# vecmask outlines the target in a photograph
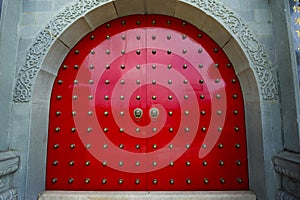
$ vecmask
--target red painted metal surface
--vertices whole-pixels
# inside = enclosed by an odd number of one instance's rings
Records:
[[[53,87],[50,110],[48,143],[46,189],[51,190],[243,190],[248,189],[247,154],[243,98],[240,86],[233,67],[221,48],[207,35],[190,24],[175,18],[158,15],[136,15],[117,19],[101,26],[82,39],[68,54],[59,71]]]

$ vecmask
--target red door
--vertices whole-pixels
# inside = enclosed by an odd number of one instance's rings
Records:
[[[248,190],[246,139],[243,98],[239,82],[233,67],[221,48],[204,33],[188,23],[172,17],[157,15],[135,15],[117,19],[101,26],[82,39],[69,53],[61,66],[54,84],[51,99],[49,126],[46,189],[51,190]]]

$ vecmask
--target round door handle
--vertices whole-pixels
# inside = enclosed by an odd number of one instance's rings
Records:
[[[150,110],[150,114],[151,118],[158,118],[159,114],[159,110],[156,108],[151,108]]]
[[[141,118],[143,114],[143,110],[139,108],[137,108],[134,110],[134,114],[135,118]]]

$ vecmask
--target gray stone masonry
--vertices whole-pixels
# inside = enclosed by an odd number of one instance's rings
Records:
[[[19,153],[20,158],[13,152],[0,153],[0,199],[15,199],[18,192],[19,199],[36,199],[38,193],[44,189],[44,172],[45,158],[43,154],[46,150],[46,144],[40,148],[35,143],[47,144],[47,130],[45,125],[35,123],[30,120],[40,117],[42,122],[47,124],[47,115],[37,116],[41,113],[46,113],[47,105],[47,99],[39,99],[29,103],[13,103],[13,90],[16,78],[20,68],[24,65],[27,53],[35,38],[54,17],[67,6],[79,0],[3,0],[3,10],[0,25],[0,113],[5,113],[0,115],[0,151],[15,150]],[[226,5],[240,17],[248,28],[252,30],[265,47],[270,56],[275,73],[279,75],[280,89],[280,104],[276,102],[261,103],[254,97],[245,103],[249,110],[248,124],[255,124],[261,118],[261,130],[254,132],[256,137],[251,137],[247,144],[258,144],[247,147],[253,152],[259,151],[258,146],[264,146],[261,151],[262,156],[258,158],[253,157],[254,154],[249,154],[249,159],[253,163],[249,170],[253,172],[257,169],[257,174],[253,173],[249,175],[267,177],[265,183],[259,183],[251,185],[259,195],[264,195],[269,199],[275,199],[275,192],[279,199],[287,199],[294,196],[299,196],[299,181],[294,173],[300,163],[298,155],[282,152],[273,158],[274,166],[271,161],[271,157],[285,148],[300,153],[299,132],[297,119],[299,115],[299,92],[295,86],[295,58],[292,49],[291,40],[286,22],[287,18],[285,11],[287,6],[286,0],[214,0]],[[55,72],[43,70],[40,74],[42,78],[38,79],[36,84],[42,83],[47,88],[51,88],[50,80],[55,76]],[[121,5],[122,0],[117,0],[113,3],[124,15],[130,13],[134,6],[146,6],[142,4]],[[68,38],[68,30],[59,36],[69,47],[60,48],[63,55],[72,46],[74,38]],[[249,79],[249,85],[251,85],[252,76],[241,62],[239,76],[245,79]],[[232,54],[237,54],[236,59],[240,56],[237,52],[244,56],[242,51],[237,51],[240,47],[233,46],[232,39],[226,43],[224,48],[233,48]],[[107,10],[101,14],[104,22],[111,10]],[[91,21],[97,21],[98,15],[88,16]],[[254,88],[248,85],[249,91],[244,91],[246,96]],[[52,193],[44,193],[41,199],[47,196],[51,197]],[[98,24],[91,23],[88,28],[95,28]],[[161,5],[158,9],[151,7],[148,11],[163,9]],[[262,116],[250,115],[254,111]],[[83,33],[75,30],[78,37]],[[63,45],[59,41],[53,45]],[[274,169],[281,175],[276,176]],[[129,2],[142,2],[137,0],[132,0]],[[277,192],[282,183],[281,192]],[[257,142],[258,138],[262,139],[261,143]],[[258,127],[248,127],[253,130]],[[16,167],[20,161],[20,168]],[[39,167],[35,172],[35,165]],[[286,143],[281,142],[283,137]],[[7,168],[11,171],[2,170]],[[45,77],[49,77],[46,82]],[[249,199],[254,197],[250,195]],[[48,93],[52,91],[44,91]]]
[[[24,56],[29,47],[30,42],[35,38],[38,33],[50,20],[52,18],[67,5],[77,0],[63,0],[65,1],[57,0],[35,0],[33,1],[23,1],[22,6],[22,12],[21,19],[19,27],[20,31],[20,42],[23,46],[19,46],[18,58],[19,66],[24,63]],[[223,2],[223,3],[236,12],[247,24],[254,32],[257,36],[264,44],[267,49],[273,49],[272,38],[272,19],[271,10],[267,0],[227,0]],[[271,50],[270,52],[272,58],[273,56]]]
[[[16,62],[18,43],[18,26],[21,9],[20,4],[18,0],[7,0],[2,2],[3,3],[2,8],[3,9],[2,16],[0,22],[0,87],[0,104],[1,102],[0,111],[0,128],[1,126],[0,135],[0,151],[8,150],[10,146],[10,123],[12,103],[12,90],[14,82],[16,71]]]
[[[46,131],[43,127],[39,132],[39,125],[32,122],[27,122],[38,113],[31,113],[34,111],[45,109],[44,104],[38,101],[31,105],[22,105],[16,104],[7,112],[12,114],[14,120],[6,124],[11,124],[10,148],[14,148],[21,152],[22,166],[19,172],[20,176],[15,179],[15,185],[19,188],[20,198],[35,199],[34,195],[38,193],[42,187],[31,187],[32,184],[43,184],[43,182],[33,182],[38,179],[29,178],[35,175],[33,170],[28,171],[29,168],[32,168],[33,163],[37,163],[42,166],[45,161],[36,155],[40,149],[34,149],[33,144],[40,141],[46,141],[46,139],[39,135],[33,135]],[[12,70],[14,74],[24,63],[26,58],[25,56],[33,40],[37,35],[59,11],[63,10],[67,5],[76,1],[74,0],[34,0],[22,1],[22,7],[21,18],[18,29],[18,49],[17,54],[13,54],[17,57],[16,61],[17,69]],[[249,28],[253,30],[256,35],[263,43],[271,56],[273,62],[275,61],[274,58],[272,31],[272,18],[270,6],[266,0],[229,0],[224,2],[227,6],[235,11],[239,15]],[[280,138],[280,121],[276,118],[278,107],[276,103],[270,103],[265,105],[269,109],[264,111],[263,121],[268,122],[262,125],[266,129],[263,133],[267,133],[263,138],[269,148],[263,150],[269,155],[273,155],[281,147]],[[269,181],[274,182],[273,173],[271,169],[272,167],[269,156],[260,159],[265,163],[260,171],[268,171],[267,177],[272,177]],[[263,187],[270,187],[268,195],[270,196],[275,193],[273,184],[267,184]],[[60,37],[68,44],[74,41],[69,41],[65,34]],[[252,104],[248,103],[249,106],[259,107],[257,103],[253,101]],[[263,194],[265,189],[261,187],[259,193]],[[28,150],[37,152],[33,154],[28,154]],[[7,88],[10,94],[6,95],[11,97],[11,89]],[[246,76],[249,74],[245,71],[242,76]],[[274,140],[278,141],[278,144],[273,144]],[[271,116],[275,117],[270,122]],[[25,173],[28,179],[24,179]],[[155,8],[151,8],[150,11],[155,10]],[[81,34],[76,31],[72,33]],[[45,123],[47,119],[42,118]],[[97,16],[89,16],[91,17],[97,18]],[[128,7],[125,10],[130,11]],[[104,16],[109,13],[103,13]],[[90,24],[93,26],[98,24]],[[39,175],[44,177],[44,174]],[[114,3],[117,5],[118,1]],[[253,185],[254,188],[258,186]],[[276,137],[271,136],[274,134]],[[37,180],[42,181],[43,179]]]

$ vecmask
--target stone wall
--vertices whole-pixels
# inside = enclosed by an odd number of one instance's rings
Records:
[[[0,115],[0,123],[1,131],[0,150],[6,150],[13,149],[20,152],[21,160],[21,166],[14,179],[14,185],[17,187],[20,199],[35,199],[40,187],[35,190],[27,189],[26,185],[31,184],[43,185],[44,183],[39,180],[35,182],[28,182],[25,176],[30,176],[27,172],[28,162],[43,165],[44,160],[34,160],[40,157],[39,150],[28,158],[28,150],[32,143],[43,141],[47,142],[47,137],[40,135],[31,135],[32,123],[37,130],[40,126],[31,122],[33,106],[37,110],[42,110],[47,108],[36,103],[32,104],[13,103],[13,96],[15,80],[26,59],[26,55],[32,43],[38,34],[49,22],[54,17],[68,5],[78,0],[3,0],[3,8],[2,17],[0,23],[1,28],[0,37],[0,81],[1,89],[0,102],[1,104],[0,111],[6,115]],[[243,21],[256,35],[268,51],[276,74],[279,67],[284,61],[288,60],[287,65],[292,66],[292,57],[288,54],[282,54],[282,52],[289,52],[289,38],[288,34],[280,31],[283,26],[286,30],[286,24],[284,10],[286,5],[282,4],[278,4],[278,0],[231,0],[221,1],[240,16]],[[275,198],[275,194],[280,181],[273,183],[276,178],[272,165],[270,155],[274,155],[283,149],[282,134],[282,129],[286,128],[283,132],[289,132],[293,129],[295,136],[298,132],[298,126],[296,122],[291,130],[287,128],[291,125],[284,123],[296,119],[296,111],[291,115],[283,115],[284,120],[282,122],[277,114],[280,108],[276,102],[267,103],[264,116],[263,127],[265,130],[263,137],[267,147],[264,154],[269,156],[264,157],[265,167],[268,177],[271,177],[272,183],[267,184],[268,196]],[[284,95],[286,109],[290,108],[289,104],[296,106],[295,93],[292,93],[287,100]],[[286,41],[284,47],[276,42],[281,38]],[[281,76],[280,83],[286,83],[285,75]],[[290,88],[292,83],[289,85],[284,85],[285,89]],[[29,138],[36,138],[30,142]],[[43,171],[38,171],[35,173],[43,173]],[[47,123],[47,119],[44,119],[44,123]],[[287,69],[282,71],[288,73]]]
[[[22,2],[22,10],[20,22],[19,27],[19,43],[17,65],[19,67],[24,64],[25,54],[29,47],[32,41],[37,35],[39,31],[43,29],[46,24],[60,11],[64,9],[66,6],[77,0],[66,0],[62,1],[58,0],[26,0]],[[223,3],[233,10],[246,22],[250,29],[252,29],[257,36],[269,51],[270,55],[274,55],[273,49],[272,24],[273,24],[272,19],[271,9],[269,4],[267,0],[247,0],[243,1],[237,0],[227,0]],[[272,60],[274,62],[274,56]]]
[[[22,2],[22,9],[19,26],[19,44],[18,53],[17,66],[19,67],[24,64],[25,55],[29,47],[33,40],[37,35],[47,24],[53,17],[67,5],[73,2],[75,0],[62,0],[64,1],[58,0],[38,0],[30,1],[26,0]]]

